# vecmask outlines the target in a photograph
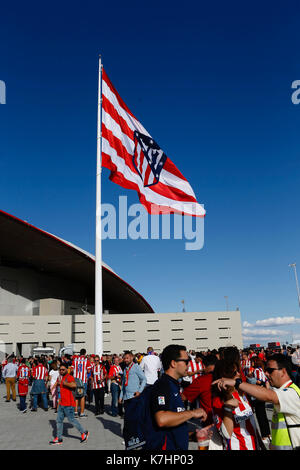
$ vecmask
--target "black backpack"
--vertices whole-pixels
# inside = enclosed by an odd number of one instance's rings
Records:
[[[76,384],[76,388],[74,392],[73,393],[75,399],[79,399],[85,396],[85,389],[84,384],[82,380],[78,378],[74,378]]]
[[[142,393],[138,396],[129,400],[126,406],[126,412],[124,422],[124,429],[123,433],[126,450],[139,449],[147,450],[162,449],[164,442],[165,433],[156,424],[154,418],[151,413],[151,394],[153,385],[151,385],[146,387]]]

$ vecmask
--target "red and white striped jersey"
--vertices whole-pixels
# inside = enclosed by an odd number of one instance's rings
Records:
[[[231,395],[239,401],[239,405],[233,412],[233,417],[234,425],[233,432],[230,439],[228,439],[227,431],[223,422],[224,413],[223,409],[224,403],[219,397],[213,397],[213,413],[214,421],[224,440],[227,444],[227,450],[255,450],[258,448],[257,441],[257,436],[256,425],[253,411],[245,395],[241,396],[236,390]]]
[[[27,378],[28,379],[30,375],[30,371],[29,367],[25,364],[21,364],[18,369],[17,374],[17,378],[19,379],[23,379]]]
[[[243,371],[245,375],[248,375],[249,371],[251,367],[251,360],[249,359],[245,360],[242,360],[241,362],[241,366]]]
[[[195,360],[191,360],[189,363],[188,368],[188,372],[200,371],[197,373],[191,376],[190,378],[192,383],[194,380],[202,375],[203,366],[202,361],[198,362],[198,364]]]
[[[92,367],[92,366],[88,359],[84,356],[78,356],[73,359],[72,367],[73,369],[73,374],[74,378],[82,379],[83,383],[87,383],[87,372],[91,371]]]
[[[254,353],[250,353],[248,357],[250,358],[248,359],[252,359],[253,357],[257,357],[257,354],[253,352]]]
[[[48,371],[46,367],[41,364],[38,364],[35,368],[34,366],[31,373],[32,375],[32,377],[38,380],[43,380],[47,378],[48,376]]]
[[[260,367],[256,368],[255,367],[253,374],[256,379],[262,382],[266,383],[268,380],[262,368]]]
[[[92,383],[93,389],[97,389],[105,387],[105,382],[106,370],[102,364],[97,364],[99,365],[93,365],[92,370]]]
[[[116,379],[118,383],[121,383],[121,379],[123,372],[121,366],[117,365],[112,365],[109,370],[108,378],[112,380]]]

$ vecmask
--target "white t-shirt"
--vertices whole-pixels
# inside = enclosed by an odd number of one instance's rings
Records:
[[[161,362],[158,356],[154,355],[150,355],[144,356],[140,364],[140,366],[144,372],[145,376],[146,376],[147,384],[154,384],[155,382],[158,378],[158,371],[161,370],[162,366]]]
[[[291,357],[292,363],[298,366],[300,366],[300,349],[297,349],[292,355]]]
[[[292,383],[288,380],[280,389],[272,388],[272,390],[278,395],[279,405],[274,405],[275,411],[284,413],[288,425],[300,425],[300,398],[295,390],[287,386]],[[292,440],[293,447],[297,447],[300,446],[300,427],[298,428],[289,428],[289,432]]]
[[[50,386],[53,386],[57,380],[59,376],[60,375],[58,370],[56,371],[57,370],[52,370],[49,372],[50,380]]]

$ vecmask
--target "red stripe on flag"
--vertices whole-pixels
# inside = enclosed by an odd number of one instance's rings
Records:
[[[111,147],[117,152],[118,156],[124,159],[126,164],[130,169],[132,171],[138,175],[137,171],[134,166],[133,163],[132,159],[133,157],[128,152],[125,146],[123,146],[122,141],[115,136],[110,130],[106,128],[105,124],[102,124],[102,134],[103,138],[107,139]]]
[[[134,139],[133,132],[128,125],[124,118],[118,114],[117,110],[109,100],[103,95],[102,96],[102,100],[103,98],[102,104],[103,108],[110,116],[120,127],[123,133],[127,135],[133,142]]]
[[[164,165],[164,170],[185,181],[187,181],[186,179],[178,169],[172,161],[168,158],[167,159]]]
[[[125,103],[113,85],[107,75],[104,69],[103,67],[102,78],[110,89],[115,95],[117,99],[120,106],[129,114],[135,119],[137,120],[137,119],[130,110]]]

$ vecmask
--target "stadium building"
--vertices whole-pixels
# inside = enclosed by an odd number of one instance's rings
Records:
[[[63,345],[74,344],[75,352],[85,347],[89,353],[94,352],[94,306],[95,284],[95,260],[93,256],[74,245],[40,229],[0,210],[0,352],[29,355],[35,346],[54,347],[57,353]],[[161,351],[167,344],[176,342],[198,351],[216,348],[232,344],[242,348],[241,320],[239,311],[164,313],[155,313],[147,301],[132,287],[117,275],[110,267],[102,263],[103,281],[103,353],[119,353],[129,349],[135,352],[142,352],[151,344],[157,352]]]

